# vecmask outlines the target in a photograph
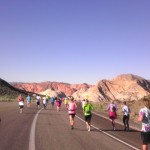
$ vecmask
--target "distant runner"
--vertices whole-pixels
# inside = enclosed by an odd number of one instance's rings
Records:
[[[46,96],[46,105],[47,105],[50,97],[47,95]]]
[[[82,107],[83,110],[85,103],[85,99],[83,99],[81,103]]]
[[[64,100],[65,107],[68,108],[69,99],[66,97]]]
[[[30,107],[31,102],[31,98],[29,94],[26,98],[27,103],[27,107]]]
[[[47,104],[47,100],[45,96],[43,98],[43,108],[46,109]]]
[[[55,98],[52,96],[50,99],[50,102],[53,109],[54,106]]]
[[[55,100],[57,112],[61,111],[60,110],[61,104],[61,102],[60,98],[56,97]]]
[[[41,108],[40,107],[40,102],[41,98],[38,94],[36,97],[36,99],[37,109]]]
[[[24,103],[24,99],[21,94],[18,96],[18,101],[20,112],[21,114],[23,111]]]

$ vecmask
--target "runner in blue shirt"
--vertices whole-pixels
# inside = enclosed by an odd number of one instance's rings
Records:
[[[29,94],[26,98],[27,103],[27,107],[30,107],[31,102],[31,98]]]
[[[53,96],[50,98],[50,102],[52,106],[53,109],[54,106],[55,98]]]

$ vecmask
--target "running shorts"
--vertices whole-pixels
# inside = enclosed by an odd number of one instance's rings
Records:
[[[145,146],[146,145],[150,143],[150,132],[141,132],[141,136],[142,142]]]
[[[76,114],[69,114],[70,117],[71,115],[74,119],[75,115]]]
[[[37,102],[37,105],[40,105],[40,102]]]
[[[21,105],[19,107],[20,109],[24,107],[25,106]]]
[[[92,115],[86,115],[85,117],[85,121],[89,123],[90,123]]]

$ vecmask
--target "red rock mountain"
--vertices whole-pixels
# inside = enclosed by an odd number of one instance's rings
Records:
[[[130,101],[134,100],[138,100],[144,96],[146,96],[150,94],[150,81],[138,76],[130,74],[122,74],[124,75],[120,75],[115,78],[111,80],[100,80],[97,84],[97,85],[79,84],[72,84],[64,83],[52,82],[32,83],[12,83],[13,86],[17,88],[23,89],[27,91],[38,93],[45,91],[49,89],[59,91],[63,93],[63,94],[67,96],[72,95],[77,99],[82,99],[89,98],[90,100],[97,101],[103,101],[112,99],[116,100],[116,99],[121,101],[126,100],[130,100]]]
[[[28,91],[36,93],[40,93],[47,90],[48,89],[54,90],[58,90],[65,94],[66,96],[70,96],[71,95],[75,92],[81,89],[85,89],[86,90],[90,87],[92,86],[84,83],[85,84],[70,84],[66,83],[54,82],[42,82],[40,83],[11,83],[14,87],[25,90],[26,91]]]

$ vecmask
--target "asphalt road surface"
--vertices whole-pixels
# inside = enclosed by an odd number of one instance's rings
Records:
[[[86,126],[84,121],[84,117],[82,111],[80,107],[78,107],[77,114],[75,120],[75,129],[71,130],[69,124],[69,120],[66,108],[63,105],[60,111],[61,112],[57,112],[55,107],[53,108],[49,104],[46,110],[37,110],[35,104],[32,104],[30,108],[25,107],[21,115],[18,108],[17,103],[13,103],[13,105],[4,105],[0,102],[0,113],[2,120],[0,127],[0,150],[130,150],[137,149],[135,150],[141,149],[141,145],[140,132],[135,130],[131,130],[127,132],[123,131],[123,126],[116,124],[117,130],[113,131],[110,121],[102,117],[93,114],[92,119],[92,125],[91,132],[86,131]]]

